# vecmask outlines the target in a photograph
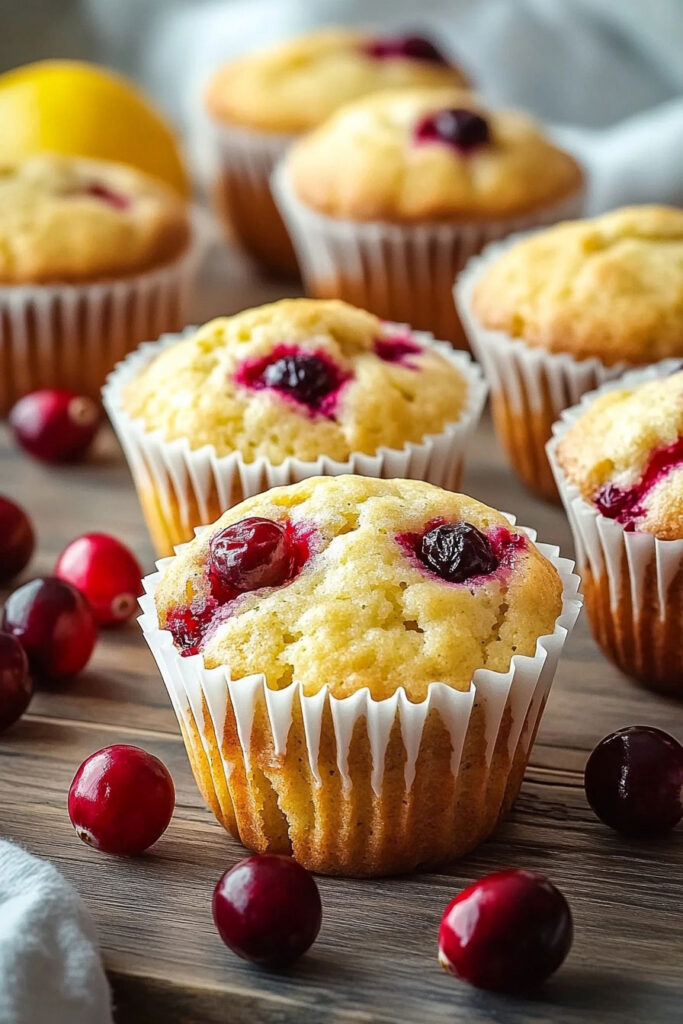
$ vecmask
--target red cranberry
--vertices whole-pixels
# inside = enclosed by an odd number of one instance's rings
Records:
[[[128,197],[109,188],[101,183],[92,183],[86,190],[87,194],[102,201],[106,204],[118,210],[126,210],[130,205],[132,201]]]
[[[338,381],[330,366],[316,355],[308,354],[284,355],[266,366],[263,375],[264,385],[286,393],[303,403],[316,408],[326,396],[336,389]]]
[[[213,898],[214,921],[222,939],[231,950],[244,959],[266,966],[282,966],[293,962],[308,950],[317,937],[321,925],[322,909],[318,888],[311,874],[291,858],[283,855],[266,854],[247,858],[226,872],[216,885]]]
[[[206,635],[211,626],[218,607],[217,601],[211,598],[205,601],[200,598],[194,600],[190,607],[178,607],[170,609],[167,613],[164,628],[171,632],[175,644],[179,649],[182,656],[189,656],[197,654]],[[212,581],[214,588],[220,593],[220,584]],[[225,594],[225,600],[229,600],[234,594]]]
[[[659,729],[646,726],[633,726],[608,735],[595,747],[586,764],[584,780],[587,798],[596,815],[606,824],[624,834],[644,837],[661,835],[672,829],[683,816],[683,747],[674,737]]]
[[[175,794],[172,778],[164,763],[146,751],[132,745],[112,745],[93,753],[82,763],[73,779],[68,796],[68,813],[77,834],[84,842],[102,852],[126,856],[139,855],[155,843],[167,828],[174,810]]]
[[[451,582],[460,583],[471,577],[490,574],[495,571],[499,563],[486,536],[471,524],[464,522],[438,525],[429,531],[422,537],[416,553],[423,563],[442,578]]]
[[[402,364],[411,369],[415,368],[414,364],[410,361],[410,356],[419,355],[422,351],[419,345],[409,339],[400,337],[392,338],[380,338],[375,340],[374,349],[376,355],[385,362]]]
[[[442,918],[439,934],[439,960],[443,967],[476,987],[500,992],[517,993],[528,991],[541,983],[559,967],[569,951],[573,935],[572,915],[565,898],[545,876],[526,870],[507,870],[484,877],[460,893],[448,906]]]
[[[378,59],[389,58],[405,58],[445,65],[449,64],[447,59],[429,39],[419,35],[401,35],[392,37],[378,37],[369,41],[364,47],[364,51],[370,56]]]
[[[4,583],[22,571],[28,563],[33,553],[35,542],[34,531],[30,520],[22,508],[6,497],[0,495],[0,583]]]
[[[0,632],[0,732],[2,732],[19,719],[26,709],[33,693],[33,686],[29,671],[28,659],[19,641],[8,633]]]
[[[98,533],[84,535],[71,542],[59,557],[55,570],[56,576],[71,583],[84,594],[91,606],[99,625],[108,625],[126,622],[136,611],[138,598],[142,592],[141,580],[142,571],[132,552],[122,543],[112,536]]]
[[[45,389],[33,392],[19,400],[11,410],[9,421],[18,444],[27,452],[36,458],[48,462],[75,462],[84,457],[98,430],[100,419],[99,409],[93,400],[69,391]]]
[[[44,677],[59,678],[72,676],[85,667],[94,649],[97,633],[93,612],[82,594],[68,582],[52,577],[34,579],[18,588],[6,599],[1,628],[16,637],[26,651],[32,670]]]
[[[285,528],[277,522],[257,517],[249,517],[225,528],[211,539],[209,559],[210,575],[215,592],[227,588],[237,593],[250,591],[263,587],[272,587],[281,585],[289,579],[294,567],[294,554]]]
[[[480,115],[470,110],[459,108],[442,110],[424,117],[418,123],[415,130],[415,137],[418,142],[443,142],[465,152],[490,142],[490,129],[487,121]]]

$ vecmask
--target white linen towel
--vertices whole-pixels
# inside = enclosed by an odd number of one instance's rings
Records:
[[[112,1024],[109,987],[102,966],[93,923],[79,895],[53,865],[35,857],[10,842],[0,841],[0,1024]]]

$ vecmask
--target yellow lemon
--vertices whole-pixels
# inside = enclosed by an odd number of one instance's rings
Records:
[[[0,75],[0,160],[18,160],[42,151],[53,151],[127,163],[166,182],[184,195],[189,194],[189,181],[176,138],[162,116],[122,77],[90,64],[64,60],[49,60],[26,65]]]

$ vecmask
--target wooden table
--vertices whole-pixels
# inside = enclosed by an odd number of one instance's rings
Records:
[[[210,902],[214,881],[246,852],[216,822],[199,797],[166,693],[137,625],[104,633],[88,671],[67,685],[37,692],[26,717],[0,739],[0,833],[55,862],[81,892],[97,923],[104,959],[112,982],[119,1024],[162,1021],[166,1024],[319,1024],[432,1024],[622,1022],[674,1023],[683,1016],[683,831],[657,843],[624,841],[598,822],[586,804],[581,776],[588,751],[605,733],[632,723],[661,726],[683,738],[683,706],[640,690],[603,659],[580,620],[560,666],[519,800],[507,822],[476,852],[442,873],[380,881],[319,879],[325,914],[321,934],[310,954],[285,973],[266,973],[234,957],[221,943],[211,921]],[[435,955],[440,913],[454,893],[480,875],[509,866],[524,866],[547,873],[569,898],[575,918],[575,942],[566,964],[533,1000],[510,1000],[478,992],[442,973]],[[25,503],[36,521],[40,546],[29,573],[48,573],[66,541],[87,530],[108,530],[124,538],[136,551],[146,571],[153,568],[153,555],[126,466],[112,435],[105,433],[90,464],[76,468],[48,468],[16,455],[0,427],[0,490]],[[141,745],[166,761],[177,785],[177,807],[171,826],[151,854],[135,861],[98,855],[77,840],[66,814],[66,792],[77,766],[90,752],[115,741]],[[486,502],[517,514],[521,523],[538,527],[540,539],[557,543],[570,555],[570,534],[561,511],[530,498],[507,470],[486,421],[473,444],[464,489]],[[260,282],[235,255],[211,259],[196,316],[198,320],[284,294],[279,285]]]

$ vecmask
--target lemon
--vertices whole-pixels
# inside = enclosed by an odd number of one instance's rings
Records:
[[[0,75],[0,160],[18,160],[42,151],[54,151],[126,163],[166,182],[185,196],[189,191],[189,181],[176,138],[160,113],[125,79],[107,70],[82,62],[62,60],[47,60],[23,66]]]

